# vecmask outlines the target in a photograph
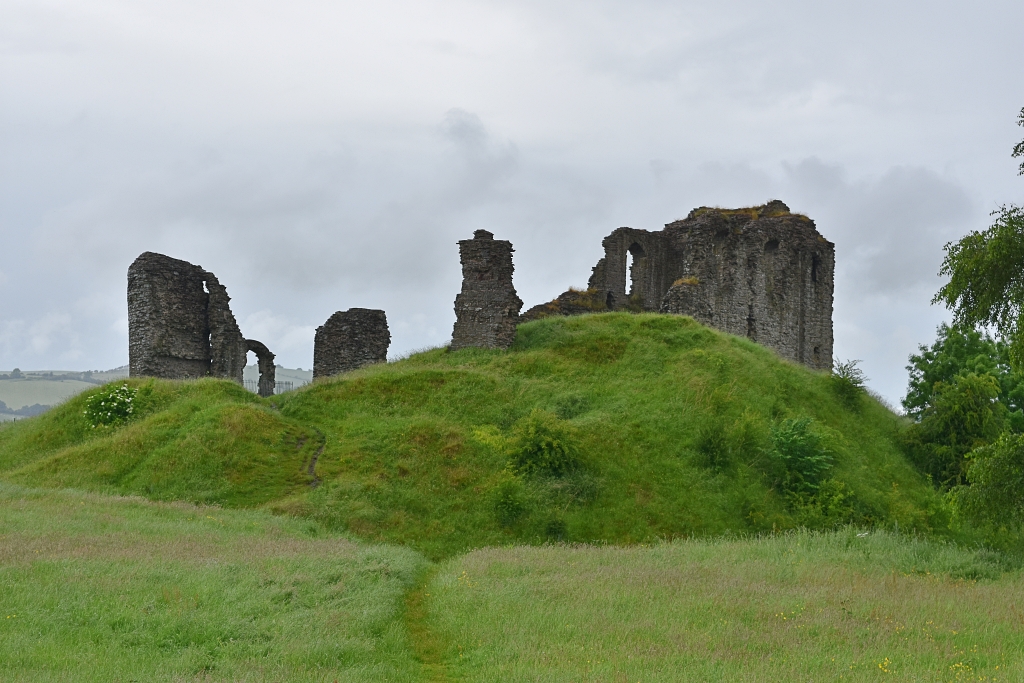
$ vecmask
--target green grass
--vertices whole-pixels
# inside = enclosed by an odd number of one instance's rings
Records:
[[[0,479],[28,486],[65,487],[238,507],[258,507],[314,519],[331,529],[348,531],[370,540],[409,544],[436,559],[485,545],[555,541],[638,543],[655,539],[771,531],[798,527],[829,528],[849,522],[927,532],[947,526],[940,498],[908,464],[894,442],[901,420],[867,395],[851,408],[827,376],[787,362],[749,341],[712,331],[683,316],[617,314],[545,319],[521,326],[511,351],[438,349],[322,382],[272,399],[261,399],[228,382],[209,380],[194,382],[132,381],[148,393],[134,422],[116,429],[91,430],[82,415],[84,394],[38,418],[0,428]],[[785,418],[808,416],[834,456],[833,482],[843,505],[795,505],[779,488],[770,455],[772,427]],[[565,477],[528,476],[507,470],[517,426],[536,408],[558,416],[577,451],[580,467]]]
[[[0,679],[18,681],[304,681],[809,681],[814,680],[987,681],[1024,679],[1024,578],[1014,556],[942,542],[949,522],[941,499],[897,449],[902,420],[867,395],[849,394],[830,377],[781,360],[764,348],[677,316],[608,314],[541,320],[521,326],[513,350],[436,349],[264,400],[229,382],[133,380],[136,414],[127,425],[93,428],[83,412],[91,390],[36,418],[0,426]],[[815,463],[833,462],[823,483],[794,478],[774,450],[785,425],[792,443],[799,441],[793,418],[810,418]]]
[[[444,562],[429,586],[429,625],[446,646],[440,656],[451,680],[467,681],[881,681],[1024,681],[1024,576],[998,554],[878,532],[860,538],[854,530],[822,534],[802,532],[751,540],[676,541],[649,547],[519,547],[483,549]]]
[[[403,548],[364,545],[322,533],[317,524],[250,511],[236,511],[69,492],[50,492],[0,485],[0,679],[7,681],[383,681],[416,680],[420,672],[403,623],[403,596],[426,566],[422,556]]]
[[[432,565],[412,549],[356,543],[326,531],[315,522],[270,514],[68,491],[23,488],[0,484],[0,679],[7,681],[616,681],[1019,681],[1024,676],[1024,578],[1018,564],[1002,554],[881,531],[794,532],[749,539],[692,539],[626,547],[553,545],[480,549]]]

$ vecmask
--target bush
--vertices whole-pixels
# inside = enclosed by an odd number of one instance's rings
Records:
[[[783,420],[772,429],[772,440],[776,457],[783,465],[785,472],[781,485],[785,491],[798,494],[812,494],[817,491],[826,474],[832,467],[832,453],[825,447],[821,435],[812,428],[812,419],[808,417]]]
[[[529,506],[529,501],[526,489],[521,479],[512,472],[507,470],[502,473],[501,478],[491,491],[491,501],[495,517],[502,526],[511,526],[528,512]]]
[[[117,425],[129,420],[135,413],[135,401],[138,389],[133,388],[124,383],[119,386],[112,384],[105,387],[95,394],[85,399],[86,407],[84,414],[92,428]]]
[[[540,409],[534,409],[528,416],[518,421],[514,428],[514,438],[511,464],[514,470],[526,474],[543,474],[553,476],[562,476],[575,469],[578,464],[578,454],[575,433],[571,426],[559,419],[553,414]]]
[[[866,377],[861,369],[857,367],[859,360],[841,361],[836,360],[830,381],[833,390],[843,403],[852,409],[858,408],[861,397],[865,390]]]

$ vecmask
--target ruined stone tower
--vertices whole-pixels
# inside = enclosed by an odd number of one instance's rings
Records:
[[[241,384],[247,351],[256,351],[262,373],[269,362],[269,377],[260,376],[261,395],[273,395],[273,356],[263,344],[243,337],[229,306],[230,297],[214,275],[198,266],[157,253],[145,252],[133,262],[128,271],[129,376],[149,376],[170,379],[191,379],[208,376],[230,379]]]
[[[354,308],[334,313],[323,325],[317,328],[315,336],[313,371],[313,378],[332,376],[371,364],[386,361],[390,338],[386,315],[383,310]]]
[[[457,319],[453,330],[451,350],[469,347],[496,348],[505,349],[511,346],[515,338],[515,331],[522,302],[517,295],[512,282],[513,268],[512,256],[513,248],[509,241],[493,239],[493,234],[485,230],[476,230],[473,239],[459,241],[463,278],[462,291],[455,299],[455,311]]]
[[[750,339],[775,350],[780,356],[819,369],[832,369],[833,328],[832,323],[835,253],[833,244],[820,235],[809,217],[791,213],[785,204],[777,200],[758,207],[733,210],[702,207],[657,232],[620,227],[602,241],[606,255],[595,266],[586,292],[567,292],[553,301],[530,309],[523,319],[534,319],[548,315],[609,310],[655,311],[688,315],[708,326]],[[627,260],[633,261],[627,274]]]

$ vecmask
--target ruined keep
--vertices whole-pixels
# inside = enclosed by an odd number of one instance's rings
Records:
[[[704,324],[729,333],[745,337],[775,350],[780,356],[819,369],[831,369],[833,342],[832,317],[835,255],[834,245],[819,234],[809,217],[791,213],[786,204],[776,200],[759,207],[731,210],[703,207],[692,210],[687,218],[666,225],[663,231],[654,232],[623,227],[616,230],[603,240],[605,255],[594,268],[586,293],[570,290],[551,302],[532,308],[522,318],[526,320],[555,315],[612,310],[652,311],[689,315]]]
[[[157,253],[145,252],[132,263],[128,270],[129,372],[131,377],[148,376],[169,379],[191,379],[209,376],[229,379],[242,384],[242,374],[248,350],[256,352],[261,373],[260,396],[274,395],[274,357],[262,343],[244,338],[229,307],[230,297],[214,275],[198,266]]]
[[[476,230],[473,239],[459,241],[463,278],[462,290],[455,300],[456,322],[454,326],[451,345],[452,350],[474,347],[507,349],[514,341],[520,311],[523,304],[513,286],[512,244],[507,240],[493,240],[493,234],[485,230]]]
[[[352,309],[335,312],[323,325],[317,328],[315,335],[313,370],[313,379],[335,375],[371,364],[385,361],[390,343],[390,336],[385,311],[353,307]]]

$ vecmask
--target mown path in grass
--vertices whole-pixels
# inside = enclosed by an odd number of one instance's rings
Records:
[[[415,656],[422,666],[421,679],[424,683],[444,683],[449,680],[447,673],[447,666],[443,659],[446,647],[441,635],[430,626],[428,611],[430,595],[430,586],[438,568],[434,566],[426,570],[414,588],[406,594],[404,621]]]

